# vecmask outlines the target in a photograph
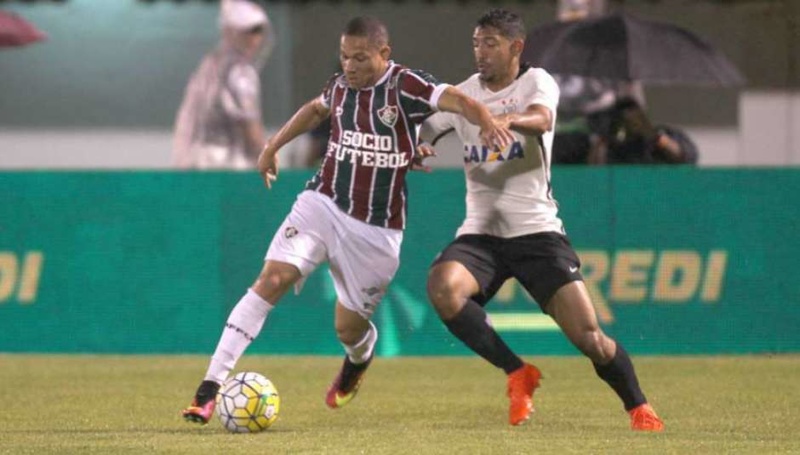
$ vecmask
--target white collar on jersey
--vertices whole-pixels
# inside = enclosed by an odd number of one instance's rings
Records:
[[[387,68],[385,72],[373,86],[374,87],[375,87],[385,82],[389,77],[389,76],[392,72],[393,67],[397,65],[395,63],[393,60],[389,60],[388,63]]]

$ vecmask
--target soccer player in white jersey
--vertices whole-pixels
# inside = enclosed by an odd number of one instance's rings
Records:
[[[268,314],[289,288],[298,284],[325,260],[329,263],[337,297],[335,305],[335,329],[346,353],[342,367],[325,396],[326,404],[333,409],[344,406],[355,396],[364,373],[372,358],[378,331],[369,320],[399,266],[399,251],[406,219],[405,176],[413,164],[417,141],[415,124],[435,110],[457,113],[480,129],[480,143],[505,148],[514,137],[506,127],[496,125],[487,109],[450,85],[435,83],[429,75],[397,64],[390,60],[389,37],[385,25],[375,18],[357,16],[346,25],[339,44],[342,73],[331,78],[320,96],[306,103],[267,143],[258,160],[259,171],[269,188],[278,176],[277,151],[296,136],[313,129],[329,116],[333,115],[327,153],[318,172],[308,183],[274,237],[266,255],[264,267],[251,287],[232,310],[205,376],[184,416],[189,421],[207,423],[213,413],[217,391],[249,344],[260,332]]]
[[[503,341],[491,325],[483,308],[508,278],[515,278],[557,323],[571,342],[592,361],[597,374],[617,393],[630,415],[632,429],[659,432],[663,424],[646,400],[640,388],[630,358],[620,344],[605,335],[599,326],[595,311],[579,271],[580,262],[564,232],[550,184],[551,150],[559,90],[553,78],[543,69],[530,67],[520,62],[525,36],[524,26],[518,14],[495,8],[479,19],[473,35],[473,48],[478,72],[457,86],[466,94],[484,103],[493,112],[497,126],[513,131],[514,141],[508,147],[491,148],[479,143],[478,129],[447,113],[434,114],[422,125],[421,138],[435,144],[436,137],[454,129],[463,144],[467,188],[466,217],[453,242],[437,257],[430,271],[428,283],[429,298],[448,329],[471,349],[507,374],[508,394],[510,400],[509,421],[512,425],[524,424],[533,410],[532,395],[542,375],[535,366],[523,362]],[[423,144],[423,155],[433,152]]]

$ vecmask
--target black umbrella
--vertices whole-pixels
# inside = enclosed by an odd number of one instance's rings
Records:
[[[626,80],[639,80],[649,84],[739,86],[744,83],[744,78],[731,62],[702,39],[694,34],[675,25],[642,19],[626,14],[615,14],[596,19],[566,22],[552,22],[532,30],[527,37],[523,59],[556,74],[573,74],[603,79]]]

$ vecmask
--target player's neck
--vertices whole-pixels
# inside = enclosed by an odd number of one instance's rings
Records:
[[[377,72],[375,76],[371,82],[365,87],[362,88],[367,88],[375,86],[384,76],[388,70],[391,64],[391,62],[390,61],[386,61],[381,70]]]
[[[515,81],[519,74],[520,68],[518,63],[509,68],[509,70],[490,81],[484,81],[484,84],[487,89],[493,92],[497,92],[502,90],[509,86]]]

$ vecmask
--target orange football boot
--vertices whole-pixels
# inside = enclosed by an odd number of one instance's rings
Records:
[[[661,432],[664,428],[664,423],[658,416],[652,407],[647,402],[641,405],[629,411],[628,410],[631,420],[631,429],[637,431]]]
[[[525,363],[522,367],[509,374],[507,380],[507,395],[510,399],[509,416],[509,423],[512,425],[518,425],[522,424],[529,419],[530,415],[534,410],[533,403],[533,395],[534,391],[540,384],[541,373],[535,366]]]

